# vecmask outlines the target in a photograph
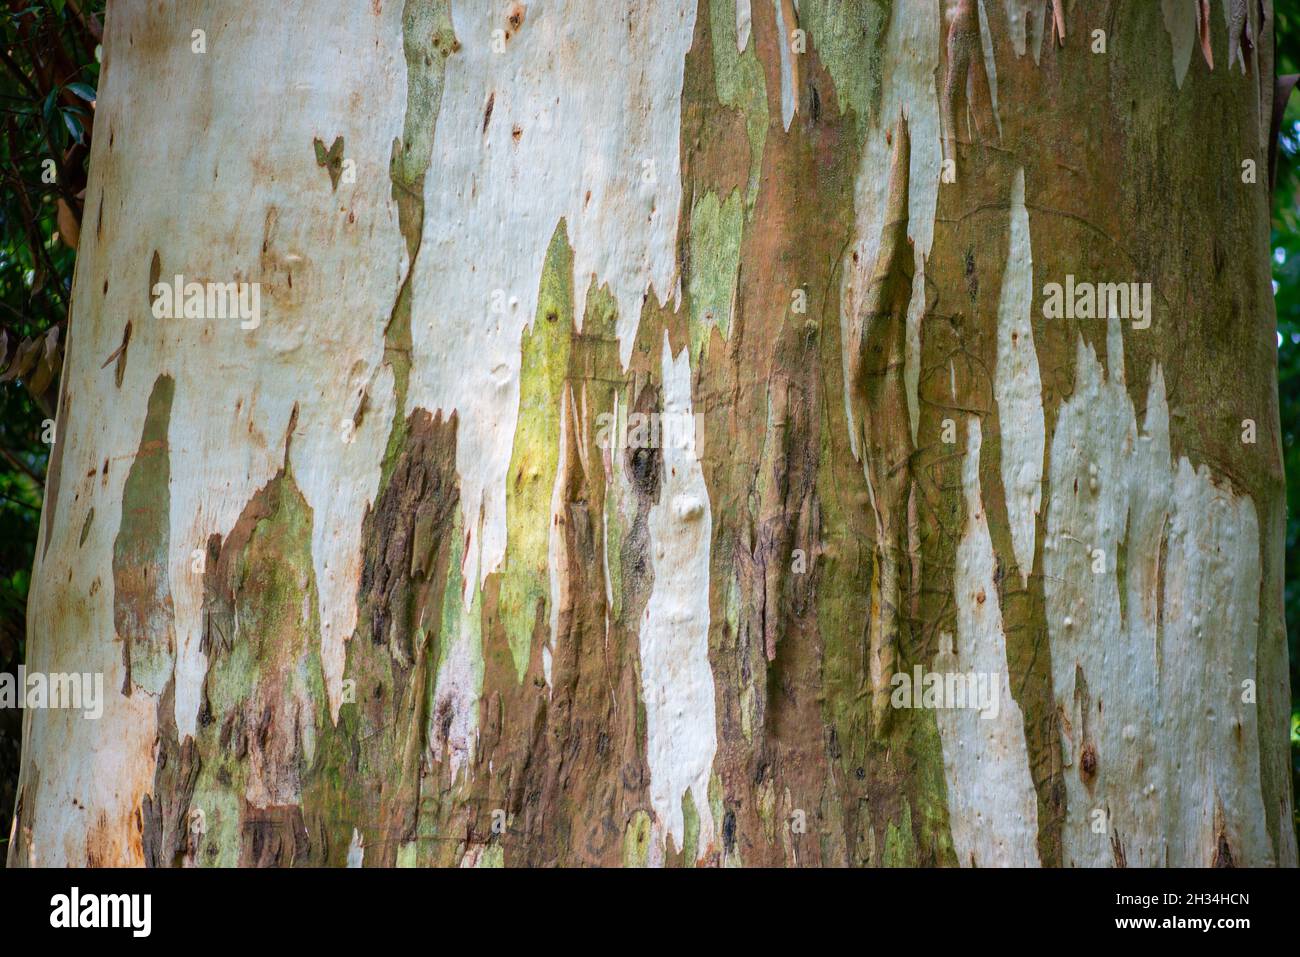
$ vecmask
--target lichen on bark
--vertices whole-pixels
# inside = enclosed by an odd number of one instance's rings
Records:
[[[274,169],[227,143],[217,165],[246,161],[256,216],[237,205],[164,247],[175,211],[155,202],[82,245],[82,286],[112,272],[135,301],[78,295],[32,606],[36,653],[55,666],[85,651],[119,679],[105,711],[122,753],[112,785],[98,790],[84,728],[31,714],[14,860],[172,865],[629,866],[1295,863],[1286,767],[1280,463],[1267,268],[1266,191],[1237,182],[1242,155],[1264,161],[1262,69],[1268,28],[1245,50],[1241,17],[1169,23],[1156,4],[1129,5],[1104,57],[1083,43],[1104,14],[1079,5],[983,0],[915,6],[895,0],[638,0],[620,14],[575,2],[498,8],[407,0],[340,8],[303,41],[321,95],[248,123],[259,149],[277,149],[279,125],[295,131]],[[155,249],[186,270],[238,269],[267,284],[268,321],[251,342],[219,329],[151,324],[138,288]],[[203,152],[205,124],[237,125],[230,106],[194,89],[161,25],[109,23],[104,116],[149,84],[177,83],[205,114],[167,113]],[[1069,274],[1153,282],[1151,327],[1044,318],[1039,289]],[[913,671],[991,672],[1003,703],[997,718],[895,704],[891,691]],[[129,205],[158,168],[135,127],[107,158],[100,138],[92,190]],[[262,50],[247,13],[214,36],[229,50]],[[212,189],[204,163],[175,163],[168,189]],[[675,415],[691,417],[689,445],[663,429]],[[1241,679],[1259,682],[1258,708],[1235,699]],[[94,421],[104,402],[122,403],[121,423]],[[85,793],[94,826],[64,808]],[[1259,423],[1259,444],[1238,440],[1244,417]]]

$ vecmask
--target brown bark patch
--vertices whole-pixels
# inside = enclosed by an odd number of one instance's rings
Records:
[[[169,578],[170,536],[170,456],[167,438],[175,382],[167,375],[159,376],[151,392],[139,446],[124,486],[119,531],[114,543],[113,566],[114,588],[114,627],[123,645],[123,658],[126,671],[123,693],[129,696],[136,687],[159,694],[169,677],[174,656],[173,614]]]

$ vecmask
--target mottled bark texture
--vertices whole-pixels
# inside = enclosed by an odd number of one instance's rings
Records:
[[[89,188],[52,467],[30,607],[31,669],[104,673],[104,716],[29,710],[11,864],[288,865],[954,865],[1295,864],[1286,734],[1288,687],[1282,602],[1283,496],[1268,255],[1271,3],[1182,0],[629,0],[297,2],[110,5]],[[177,276],[196,283],[259,282],[259,318],[155,318],[153,284]],[[984,709],[934,692],[924,675],[971,676]]]

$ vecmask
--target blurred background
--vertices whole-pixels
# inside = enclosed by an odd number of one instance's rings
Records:
[[[86,164],[94,127],[94,98],[98,81],[104,0],[0,0],[0,671],[13,672],[24,659],[26,599],[30,582],[54,410],[86,180]],[[1300,97],[1291,100],[1280,126],[1272,235],[1274,287],[1277,307],[1278,377],[1288,496],[1286,606],[1291,668],[1292,708],[1290,727],[1293,780],[1300,782],[1300,204]],[[4,860],[16,788],[22,711],[0,708],[0,863]],[[1300,11],[1286,10],[1289,0],[1275,0],[1277,74],[1300,74]]]
[[[1286,607],[1292,703],[1290,725],[1293,795],[1300,794],[1300,94],[1291,97],[1281,123],[1278,144],[1272,235],[1274,291],[1277,311],[1279,399],[1287,486],[1288,510],[1286,570]],[[1277,55],[1278,76],[1300,73],[1300,11],[1285,1],[1275,4]],[[1300,805],[1296,805],[1296,828],[1300,833]]]

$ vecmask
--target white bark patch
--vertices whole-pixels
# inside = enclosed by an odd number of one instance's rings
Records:
[[[334,421],[320,419],[308,426],[305,435],[294,437],[292,448],[293,476],[307,502],[313,507],[312,559],[317,589],[321,632],[321,661],[333,722],[338,720],[346,658],[346,642],[355,630],[358,617],[357,597],[361,576],[364,517],[379,491],[380,469],[395,408],[394,374],[391,366],[367,363],[355,365],[347,393],[354,410]],[[351,423],[366,394],[367,407],[359,426]],[[336,383],[336,394],[343,393]]]
[[[791,122],[797,110],[797,106],[794,88],[794,75],[793,52],[791,46],[792,39],[782,8],[782,0],[773,0],[774,10],[779,33],[781,74],[781,100],[783,129],[788,132]]]
[[[751,4],[750,0],[736,0],[736,8],[737,48],[739,52],[743,52],[747,46],[751,35],[752,23]]]
[[[551,667],[556,637],[559,633],[560,610],[570,600],[571,586],[569,567],[566,557],[563,525],[567,523],[567,503],[565,499],[570,450],[569,436],[573,421],[586,422],[586,389],[581,390],[582,416],[580,420],[577,399],[567,382],[562,389],[557,469],[552,491],[551,512],[548,534],[548,567],[550,594],[548,645],[543,648],[543,670],[549,693],[551,686]],[[607,600],[609,594],[608,581],[606,581]],[[607,559],[604,567],[607,574]]]
[[[1190,64],[1193,50],[1198,43],[1198,0],[1161,0],[1163,18],[1172,46],[1172,63],[1177,88],[1181,88]]]
[[[383,332],[406,256],[383,162],[401,128],[404,61],[400,36],[400,10],[381,20],[368,11],[333,15],[305,46],[290,22],[268,31],[253,16],[221,26],[231,49],[252,64],[280,63],[291,101],[272,113],[215,112],[210,120],[231,126],[225,134],[191,109],[194,101],[255,102],[265,70],[214,70],[220,89],[213,93],[185,43],[168,52],[181,91],[171,97],[178,131],[195,127],[184,161],[148,171],[151,181],[166,169],[190,172],[176,190],[213,198],[205,208],[206,230],[195,232],[146,230],[138,253],[114,257],[136,271],[150,259],[149,241],[159,243],[164,276],[174,270],[196,276],[241,276],[262,282],[263,321],[249,333],[232,324],[210,323],[197,349],[193,340],[201,331],[186,329],[151,357],[130,355],[140,376],[175,367],[177,385],[172,420],[172,579],[177,620],[176,719],[180,736],[194,733],[206,660],[200,651],[202,582],[190,569],[191,555],[212,533],[227,534],[250,497],[276,473],[283,463],[285,431],[295,402],[300,410],[288,457],[294,480],[313,511],[312,545],[321,623],[321,654],[332,717],[338,718],[345,644],[356,624],[362,523],[366,506],[374,501],[393,407],[392,372],[383,365]],[[342,134],[346,157],[358,163],[356,182],[331,191],[328,173],[315,163],[312,138],[331,141]],[[321,67],[361,37],[372,51],[347,71]],[[247,209],[248,190],[210,185],[208,170],[219,170],[218,183],[263,183],[264,207]],[[366,392],[369,407],[360,425],[348,430]],[[175,210],[164,208],[143,223],[170,222]],[[157,82],[156,64],[141,76],[146,88]],[[122,282],[138,298],[138,280]],[[247,144],[247,150],[229,150],[230,141]],[[228,237],[224,244],[211,244],[213,234]],[[222,39],[209,31],[210,48]],[[364,95],[368,110],[354,109]]]
[[[900,113],[907,115],[910,139],[908,234],[914,245],[913,297],[908,310],[904,377],[908,393],[910,423],[914,437],[919,419],[919,402],[916,392],[919,379],[920,329],[924,303],[924,272],[932,241],[942,155],[935,73],[940,61],[940,27],[937,12],[935,16],[890,16],[883,60],[880,108],[866,136],[855,184],[855,237],[843,263],[841,287],[841,341],[850,342],[849,329],[868,289],[878,250],[886,203],[892,146],[885,136],[896,126]],[[843,350],[844,401],[853,453],[859,455],[857,433],[850,395],[849,355]]]
[[[1030,317],[1033,291],[1032,258],[1028,213],[1025,204],[1024,168],[1017,170],[1011,193],[1009,253],[1003,276],[998,315],[998,357],[994,388],[999,414],[1001,445],[1001,472],[1015,558],[1025,585],[1033,568],[1037,519],[1041,507],[1045,433],[1040,374]]]
[[[996,60],[993,44],[993,38],[985,6],[985,0],[978,0],[978,16],[982,48],[989,88],[992,110],[996,128],[1000,140],[1002,130],[998,110],[998,94]]]
[[[382,368],[384,325],[398,290],[405,256],[387,170],[392,140],[401,133],[405,84],[399,4],[387,5],[379,17],[366,5],[338,4],[313,10],[309,31],[296,16],[269,17],[254,7],[233,6],[214,19],[205,3],[179,2],[157,9],[125,4],[109,18],[87,203],[75,284],[75,331],[62,378],[73,412],[60,426],[63,479],[48,539],[41,544],[31,600],[32,660],[49,669],[104,672],[104,717],[95,723],[52,712],[29,715],[25,764],[40,768],[38,854],[43,863],[84,863],[89,833],[103,813],[109,833],[137,834],[129,819],[153,781],[157,699],[141,690],[124,698],[121,636],[114,635],[112,563],[124,481],[138,447],[151,386],[161,373],[176,380],[170,419],[170,584],[175,620],[175,717],[180,735],[194,734],[206,661],[200,650],[203,585],[191,559],[213,533],[227,536],[247,502],[281,469],[291,408],[300,407],[288,464],[313,513],[312,536],[323,632],[321,649],[333,706],[337,709],[342,645],[354,625],[358,539],[364,508],[376,489],[392,400]],[[151,314],[147,279],[156,249],[164,280],[260,283],[261,325],[241,330],[240,319],[157,319]],[[357,177],[332,189],[328,172],[316,164],[313,138],[332,143],[340,135]],[[96,837],[94,851],[100,863],[141,863],[140,844],[107,846]],[[120,389],[103,361],[121,345],[125,321],[133,322]],[[340,423],[355,416],[360,388],[369,386],[369,411],[350,442],[342,442]],[[207,29],[207,54],[190,52],[190,30]],[[78,539],[90,507],[96,511],[81,547]],[[268,102],[268,83],[281,92]]]
[[[434,714],[435,726],[431,740],[431,750],[435,760],[448,763],[452,778],[455,782],[460,770],[467,765],[477,739],[478,721],[478,705],[482,682],[482,664],[477,652],[481,640],[476,619],[478,608],[476,604],[461,614],[459,631],[451,642],[448,653],[440,665],[436,679]]]
[[[1246,0],[1221,0],[1228,37],[1228,69],[1236,62],[1243,74],[1249,72],[1242,41],[1249,30],[1249,36],[1254,37],[1251,8],[1257,6]]]
[[[932,667],[935,672],[985,675],[996,689],[997,707],[984,713],[970,708],[941,708],[935,711],[943,750],[950,822],[957,859],[962,866],[1038,866],[1037,798],[1030,772],[1022,713],[1011,694],[1006,653],[1006,642],[995,575],[995,557],[982,500],[979,475],[982,435],[980,419],[969,419],[967,452],[961,469],[966,511],[966,527],[957,551],[955,588],[958,611],[958,628],[955,655],[951,636],[945,635]]]
[[[1205,465],[1194,470],[1186,458],[1179,459],[1174,477],[1167,542],[1164,633],[1161,640],[1162,724],[1180,740],[1188,758],[1170,777],[1178,783],[1166,793],[1170,861],[1189,866],[1209,866],[1217,843],[1216,814],[1221,808],[1226,839],[1236,862],[1259,865],[1275,863],[1262,800],[1256,704],[1242,702],[1243,682],[1256,680],[1260,585],[1259,530],[1254,503],[1217,483]]]
[[[1205,866],[1211,864],[1218,842],[1217,820],[1236,864],[1267,865],[1274,860],[1262,803],[1255,705],[1242,703],[1243,681],[1255,679],[1261,572],[1258,520],[1250,497],[1236,494],[1204,465],[1195,470],[1185,457],[1171,464],[1168,409],[1160,367],[1152,367],[1142,432],[1120,374],[1105,375],[1092,348],[1079,339],[1074,394],[1061,408],[1051,452],[1051,495],[1044,547],[1044,577],[1055,695],[1060,717],[1068,811],[1063,830],[1064,865],[1111,865],[1121,853],[1129,866]],[[1123,364],[1121,324],[1111,320],[1108,341],[1109,364],[1117,374]]]
[[[714,681],[708,657],[709,605],[709,554],[712,525],[708,494],[701,465],[693,451],[670,442],[663,447],[660,499],[649,511],[648,524],[654,580],[639,632],[642,688],[646,711],[647,758],[656,834],[660,842],[670,834],[678,850],[684,846],[683,795],[689,790],[700,821],[698,853],[702,857],[715,838],[707,788],[717,747]],[[662,356],[664,410],[670,417],[693,415],[689,350],[685,348],[674,361],[666,332]]]
[[[1031,52],[1036,63],[1040,61],[1042,41],[1044,34],[1048,4],[1047,0],[1004,0],[1007,19],[1014,48],[1017,56],[1024,56],[1027,52]]]
[[[458,579],[460,568],[472,564],[463,557],[462,549],[469,538],[459,509],[452,530],[452,551],[450,560],[456,572],[450,576],[443,600],[442,619],[441,658],[435,680],[434,705],[429,720],[429,752],[433,761],[446,763],[450,769],[451,781],[455,782],[461,769],[468,766],[477,740],[479,708],[483,677],[481,591],[476,587],[471,588],[469,601]]]
[[[120,644],[109,640],[91,641],[88,636],[113,633],[113,601],[109,588],[89,589],[96,570],[90,565],[70,564],[52,548],[45,562],[38,547],[32,594],[29,602],[28,672],[103,672],[103,713],[99,720],[86,719],[80,710],[51,709],[26,712],[23,717],[22,768],[18,793],[33,780],[37,787],[25,792],[25,810],[14,822],[25,829],[29,844],[28,867],[84,866],[92,842],[97,862],[104,866],[143,865],[143,849],[136,826],[140,796],[152,790],[155,767],[153,745],[157,735],[157,698],[141,692],[128,699],[119,694],[125,675]],[[48,597],[52,592],[63,595],[57,610]],[[43,571],[59,570],[54,579],[44,579]]]
[[[919,425],[919,381],[921,348],[921,326],[926,305],[925,298],[925,257],[918,254],[915,258],[915,269],[912,291],[908,306],[905,329],[904,378],[905,396],[907,401],[911,436],[914,446],[917,441]]]
[[[364,859],[364,843],[360,832],[354,827],[352,836],[347,853],[346,864],[347,868],[362,868]]]
[[[619,8],[560,0],[531,6],[521,27],[494,53],[493,31],[509,27],[498,4],[456,4],[452,13],[460,50],[448,58],[431,164],[426,180],[424,234],[413,280],[412,316],[413,362],[405,412],[421,408],[458,411],[457,464],[464,512],[471,535],[464,580],[467,598],[504,557],[506,538],[506,483],[518,409],[521,332],[535,318],[538,284],[551,238],[562,217],[574,248],[577,322],[580,326],[590,282],[607,283],[617,302],[622,361],[628,362],[644,295],[672,296],[678,281],[675,251],[680,203],[679,132],[684,60],[694,28],[695,4],[684,0],[644,0]]]

